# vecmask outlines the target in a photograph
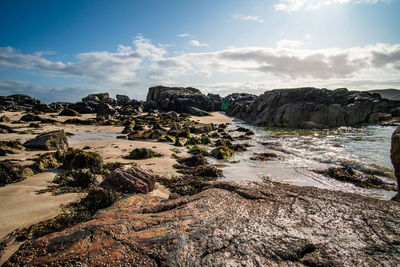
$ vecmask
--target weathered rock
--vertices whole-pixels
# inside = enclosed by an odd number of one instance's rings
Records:
[[[196,155],[186,158],[182,158],[177,160],[180,164],[185,165],[191,167],[195,167],[203,165],[207,165],[208,163],[204,156],[200,155]]]
[[[220,97],[216,95],[207,96],[201,93],[198,89],[189,87],[185,88],[181,87],[174,87],[157,86],[149,88],[146,105],[150,105],[150,102],[154,110],[156,105],[160,110],[171,111],[191,113],[192,108],[200,109],[200,110],[208,112],[211,111],[217,111],[221,109],[221,105],[222,101]]]
[[[155,186],[156,176],[144,170],[137,166],[133,166],[133,167],[125,170],[120,168],[115,170],[110,174],[106,177],[100,185],[100,187],[107,189],[112,189],[119,192],[124,193],[132,194],[133,193],[147,193],[153,190]]]
[[[8,116],[4,115],[2,117],[1,115],[0,122],[11,122],[11,120]]]
[[[82,189],[86,189],[92,186],[97,184],[97,180],[95,174],[91,173],[89,169],[80,169],[76,170],[72,170],[66,173],[64,173],[55,178],[53,182],[57,183],[61,186],[76,187],[78,187]]]
[[[118,104],[121,105],[127,104],[130,100],[129,96],[123,95],[121,95],[117,94],[116,97]]]
[[[250,157],[251,160],[262,161],[268,161],[272,159],[276,159],[279,157],[274,153],[269,153],[265,152],[267,153],[254,153],[252,157]]]
[[[63,155],[61,152],[57,152],[53,153],[47,153],[40,155],[37,159],[33,160],[35,161],[32,167],[35,172],[41,172],[47,169],[52,168],[57,168],[61,166],[62,165]]]
[[[91,102],[89,101],[97,102],[104,101],[108,99],[109,99],[109,93],[98,93],[96,94],[89,94],[87,97],[83,98],[82,97],[82,102]]]
[[[87,103],[83,102],[77,102],[77,103],[69,105],[69,109],[71,109],[76,111],[81,114],[87,114],[94,113],[94,109],[90,107]]]
[[[40,121],[43,119],[39,116],[34,114],[26,114],[22,116],[19,120],[21,121],[28,122],[36,121]]]
[[[167,201],[146,195],[135,195],[120,201],[109,208],[98,213],[93,219],[60,232],[54,233],[26,243],[9,259],[5,266],[18,265],[63,265],[176,266],[372,266],[380,265],[395,266],[400,265],[400,207],[397,203],[379,200],[358,195],[309,187],[298,187],[272,182],[239,184],[223,182],[214,182],[208,184],[209,188],[196,195],[181,197]]]
[[[56,112],[56,110],[55,110],[48,105],[46,104],[37,104],[33,106],[32,109],[33,112],[37,112],[52,113]]]
[[[23,144],[25,147],[33,149],[48,150],[64,150],[68,148],[68,142],[67,137],[64,131],[65,130],[58,130],[39,135]]]
[[[400,202],[400,152],[400,126],[398,126],[394,132],[393,132],[391,140],[391,152],[390,150],[391,162],[392,162],[397,180],[397,186],[398,192],[395,198],[396,200]]]
[[[326,89],[308,88],[298,88],[296,89],[283,89],[268,91],[256,98],[252,101],[248,101],[243,104],[230,104],[227,110],[228,115],[234,116],[256,125],[272,126],[294,128],[326,128],[342,126],[352,126],[364,123],[375,122],[380,119],[377,116],[378,113],[389,113],[394,108],[400,106],[400,102],[391,100],[383,99],[378,95],[364,92],[351,92],[344,88],[331,91]]]

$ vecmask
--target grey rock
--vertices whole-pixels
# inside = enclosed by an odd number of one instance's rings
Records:
[[[56,131],[49,132],[47,133],[41,134],[30,140],[24,143],[23,146],[34,149],[45,150],[64,150],[68,148],[68,142],[67,137],[64,131],[65,130],[58,130]]]

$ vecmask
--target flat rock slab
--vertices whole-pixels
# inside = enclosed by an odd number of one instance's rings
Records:
[[[400,203],[369,198],[358,195],[326,190],[310,187],[297,187],[274,182],[258,183],[247,183],[211,182],[209,188],[198,194],[165,201],[146,195],[135,195],[117,202],[111,207],[97,213],[93,219],[61,232],[51,234],[24,244],[9,260],[5,265],[64,265],[69,264],[163,266],[278,266],[374,266],[378,265],[395,266],[400,265]]]
[[[25,143],[24,144],[25,147],[33,149],[48,150],[64,150],[68,148],[68,142],[67,137],[64,131],[65,130],[59,130],[50,132],[42,134],[41,134],[30,140]]]

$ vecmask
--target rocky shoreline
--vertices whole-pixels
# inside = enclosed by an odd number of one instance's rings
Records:
[[[270,91],[258,97],[246,94],[233,94],[223,98],[217,95],[204,95],[196,88],[172,88],[157,86],[149,89],[147,101],[139,101],[120,95],[113,99],[107,93],[89,95],[77,103],[61,103],[43,104],[38,100],[25,95],[0,97],[1,124],[0,164],[1,184],[4,189],[28,180],[32,180],[49,170],[58,170],[48,185],[35,192],[46,195],[81,194],[66,202],[62,213],[55,213],[43,222],[31,221],[27,226],[4,234],[0,246],[4,266],[27,265],[94,265],[98,264],[159,266],[164,265],[279,265],[284,264],[296,266],[349,265],[397,265],[400,261],[399,216],[400,206],[396,201],[384,201],[353,194],[310,187],[300,187],[271,181],[238,183],[217,181],[223,174],[218,165],[209,164],[210,159],[229,160],[232,155],[248,150],[250,144],[246,143],[255,133],[241,126],[227,131],[227,122],[233,120],[212,112],[225,110],[227,114],[256,124],[294,128],[319,128],[393,122],[397,118],[400,102],[383,99],[378,95],[338,89],[331,91],[309,88]],[[394,183],[387,183],[374,176],[343,168],[319,170],[322,175],[361,187],[396,190]],[[281,159],[273,151],[253,154],[249,160],[265,162]],[[107,141],[99,139],[81,140],[72,138],[86,132],[92,136],[106,132],[117,138]],[[398,179],[398,143],[394,133],[392,152],[392,159]]]

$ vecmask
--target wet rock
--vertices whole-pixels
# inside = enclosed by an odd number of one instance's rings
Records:
[[[100,187],[107,189],[112,189],[121,193],[125,193],[129,194],[136,193],[147,193],[153,190],[155,186],[156,176],[144,170],[137,166],[127,169],[118,169],[114,170],[111,174],[106,177],[100,185]]]
[[[399,201],[400,203],[400,193],[399,195],[400,187],[400,126],[398,126],[394,132],[393,132],[391,140],[391,148],[390,152],[391,162],[392,162],[397,180],[397,186],[398,192],[395,198],[395,200]]]
[[[135,159],[133,160],[146,159],[151,158],[160,157],[163,155],[161,154],[156,152],[151,149],[145,148],[136,148],[126,157],[129,159]]]
[[[322,174],[328,177],[344,182],[351,183],[359,187],[366,188],[375,188],[379,189],[390,190],[390,191],[395,190],[395,185],[387,183],[383,181],[377,177],[372,175],[364,175],[353,169],[349,167],[345,166],[346,167],[338,167],[340,168],[332,167],[325,170],[315,170],[316,173]]]
[[[202,140],[200,138],[193,136],[189,138],[188,138],[185,144],[185,146],[194,145],[201,144],[202,142]]]
[[[61,116],[80,116],[79,112],[78,112],[75,110],[68,108],[64,109],[61,113],[58,114]]]
[[[279,157],[274,153],[254,153],[252,157],[250,157],[251,160],[262,161],[270,161],[272,159],[276,159]]]
[[[187,128],[185,129],[184,129],[180,131],[177,133],[177,137],[191,138],[190,137],[192,136],[189,129]]]
[[[210,155],[208,151],[204,148],[203,148],[195,145],[190,148],[189,147],[188,153],[194,155],[208,156]]]
[[[177,172],[187,175],[197,176],[204,177],[208,177],[219,178],[223,176],[222,174],[222,170],[220,170],[213,166],[209,166],[208,165],[204,166],[200,166],[191,168],[185,167],[183,167],[177,170]]]
[[[219,159],[227,159],[231,157],[233,154],[235,152],[226,146],[218,146],[211,151],[211,155],[216,158]]]
[[[70,228],[26,243],[10,258],[6,265],[65,265],[73,263],[84,265],[191,266],[234,266],[238,265],[261,266],[372,266],[384,264],[396,267],[400,262],[399,243],[400,215],[400,206],[396,203],[356,195],[310,187],[298,187],[271,182],[238,184],[223,182],[210,182],[205,190],[196,195],[180,197],[166,202],[147,195],[135,195],[120,201],[106,210],[99,212],[93,219]]]
[[[19,167],[9,161],[0,161],[0,186],[5,186],[6,184],[15,183],[20,181],[24,179],[22,175],[21,176],[21,171]]]
[[[195,167],[203,165],[207,165],[208,163],[206,159],[201,155],[196,155],[186,158],[182,158],[177,160],[179,164],[185,165],[191,167]]]
[[[68,148],[68,142],[67,137],[64,131],[65,130],[58,130],[56,131],[49,132],[47,133],[41,134],[30,140],[24,143],[24,146],[27,148],[45,150],[64,150]]]
[[[65,152],[63,162],[62,168],[69,170],[78,169],[88,169],[94,173],[102,173],[103,169],[103,159],[98,153],[85,151],[78,149],[74,149],[70,148]]]

